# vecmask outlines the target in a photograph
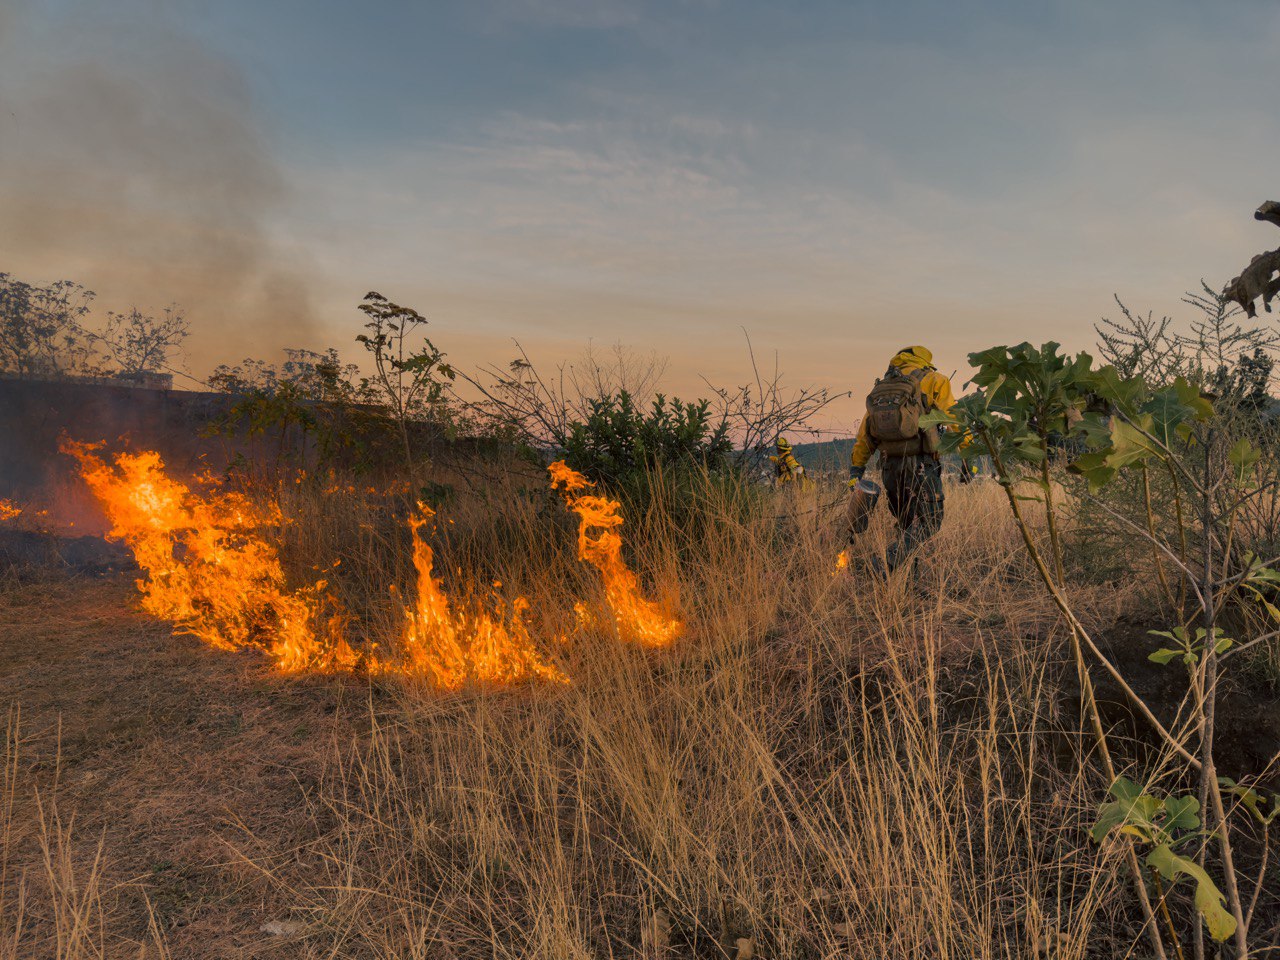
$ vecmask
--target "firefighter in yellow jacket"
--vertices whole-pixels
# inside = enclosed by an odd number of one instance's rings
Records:
[[[797,483],[801,489],[807,489],[810,482],[805,473],[804,467],[797,461],[792,451],[791,445],[785,437],[779,437],[776,443],[776,455],[770,456],[769,460],[775,464],[776,483],[781,486],[791,483]]]
[[[890,571],[908,558],[918,546],[937,532],[943,520],[944,499],[937,427],[921,427],[919,419],[932,410],[948,411],[956,402],[949,379],[932,365],[932,354],[927,348],[917,345],[904,348],[894,356],[884,376],[877,381],[867,398],[867,415],[863,418],[851,456],[851,489],[861,479],[874,452],[879,452],[886,499],[899,528],[898,540],[890,547],[886,560]],[[850,498],[851,517],[856,499]]]

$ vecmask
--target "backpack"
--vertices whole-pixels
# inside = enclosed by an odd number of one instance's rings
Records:
[[[937,452],[936,428],[921,429],[920,420],[931,406],[921,389],[921,383],[928,371],[924,369],[915,369],[904,372],[891,365],[884,377],[878,380],[866,399],[868,432],[884,456],[903,456]]]

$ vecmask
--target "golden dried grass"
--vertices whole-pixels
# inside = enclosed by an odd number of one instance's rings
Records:
[[[238,814],[244,795],[227,796],[226,829],[204,824],[225,845],[210,884],[224,930],[245,929],[240,948],[303,957],[922,956],[1032,958],[1049,942],[1064,960],[1098,949],[1095,918],[1114,907],[1115,865],[1085,838],[1098,790],[1052,754],[1077,747],[1059,718],[1043,652],[1057,640],[1057,619],[1032,579],[998,488],[984,483],[949,490],[947,522],[928,549],[918,577],[874,578],[869,565],[893,533],[882,515],[854,548],[849,570],[834,570],[841,544],[836,487],[755,495],[705,479],[679,488],[662,476],[647,513],[627,517],[628,554],[653,595],[681,611],[689,633],[670,650],[641,651],[593,627],[559,648],[551,640],[573,626],[573,603],[601,604],[596,577],[574,557],[573,520],[545,490],[541,475],[479,465],[449,476],[456,493],[439,508],[438,564],[458,588],[529,597],[532,628],[574,682],[444,694],[383,680],[370,687],[360,722],[309,735],[319,779],[299,775],[295,805],[272,816]],[[355,484],[325,493],[299,485],[284,492],[283,552],[299,575],[327,569],[361,643],[393,644],[402,620],[390,587],[411,588],[412,567],[397,497],[377,497]],[[115,956],[99,890],[118,851],[110,831],[100,857],[89,836],[58,853],[68,823],[27,807],[28,828],[48,830],[42,890],[67,920],[61,926],[89,946],[77,956]],[[1105,623],[1135,598],[1130,586],[1074,586],[1083,614]],[[172,918],[148,921],[145,896],[129,898],[131,945],[159,950]],[[213,683],[230,698],[244,695],[232,680],[197,664],[181,683]],[[220,754],[201,790],[216,796],[237,767]],[[265,723],[251,748],[269,753],[288,728]],[[234,950],[185,937],[185,955],[233,956]],[[265,939],[258,934],[266,904],[281,921]],[[292,772],[311,762],[293,751],[278,762]],[[676,495],[696,500],[694,511],[668,509]],[[287,697],[290,681],[272,677],[273,696]],[[127,656],[146,657],[146,644],[133,643]],[[3,928],[14,930],[11,893]]]

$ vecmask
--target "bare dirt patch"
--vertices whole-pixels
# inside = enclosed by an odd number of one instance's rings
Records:
[[[290,920],[287,906],[239,852],[251,834],[257,848],[296,853],[315,832],[304,805],[333,741],[354,736],[367,712],[368,688],[352,678],[287,678],[271,673],[259,656],[214,651],[135,611],[132,580],[115,577],[103,580],[57,580],[23,584],[0,593],[0,700],[20,712],[19,792],[8,854],[10,876],[23,872],[35,890],[47,882],[42,875],[37,797],[47,813],[52,798],[64,824],[73,822],[74,858],[87,869],[102,841],[104,871],[102,909],[109,922],[109,954],[138,958],[139,944],[150,941],[148,904],[174,957],[229,958],[290,955],[287,940],[262,928]],[[51,911],[35,896],[29,902],[23,946],[17,956],[54,956],[55,923]]]

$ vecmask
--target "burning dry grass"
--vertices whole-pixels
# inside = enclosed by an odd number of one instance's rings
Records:
[[[752,498],[708,480],[695,492],[705,516],[694,524],[667,511],[661,488],[629,537],[647,579],[683,596],[688,636],[665,650],[615,644],[610,617],[594,619],[562,656],[572,685],[443,699],[406,692],[398,717],[373,722],[368,739],[335,756],[316,802],[326,876],[288,885],[311,924],[306,942],[315,955],[424,957],[771,956],[893,955],[1023,957],[1050,940],[1063,960],[1084,956],[1095,914],[1113,888],[1111,863],[1084,838],[1097,789],[1043,761],[1046,750],[1074,748],[1048,732],[1056,707],[1035,652],[1054,630],[1055,617],[1032,583],[996,487],[953,490],[948,523],[924,564],[920,584],[872,579],[868,564],[890,535],[884,518],[849,552],[847,570],[830,575],[840,546],[818,496]],[[449,553],[532,598],[532,611],[563,610],[592,585],[572,577],[562,538],[549,535],[544,503],[509,478],[450,504]],[[1104,619],[1114,614],[1081,588],[1080,603]],[[545,614],[538,629],[554,636],[563,624]],[[341,531],[323,524],[327,547],[334,550]],[[613,613],[606,590],[598,608]]]
[[[121,453],[109,464],[89,445],[67,442],[62,449],[80,462],[82,475],[112,523],[109,536],[125,542],[145,576],[139,583],[144,609],[219,649],[234,650],[250,646],[262,646],[283,671],[348,669],[358,658],[336,630],[337,617],[324,618],[322,600],[325,582],[321,579],[301,589],[290,590],[271,533],[285,523],[276,503],[256,501],[232,489],[200,493],[168,475],[157,452]]]
[[[620,636],[652,648],[669,646],[683,631],[683,623],[661,611],[659,606],[642,595],[638,579],[622,557],[622,538],[619,531],[624,522],[619,501],[587,492],[595,486],[587,478],[573,470],[563,461],[556,461],[549,468],[553,487],[561,492],[568,506],[579,518],[578,541],[578,558],[596,568],[601,574],[606,602]],[[585,607],[580,603],[574,607],[581,617],[585,614]]]
[[[548,498],[543,481],[504,467],[489,477],[460,476],[433,539],[438,553],[416,553],[394,507],[344,486],[282,489],[276,499],[293,522],[280,528],[278,561],[294,583],[323,566],[357,644],[396,648],[405,634],[405,608],[387,584],[421,585],[424,565],[443,595],[467,597],[467,583],[493,583],[507,610],[490,621],[510,627],[517,597],[527,599],[519,628],[535,639],[575,634],[553,661],[573,682],[437,693],[372,677],[376,702],[360,732],[334,744],[320,780],[304,790],[286,831],[252,825],[236,845],[257,896],[292,908],[280,955],[307,957],[818,957],[837,956],[1030,957],[1051,940],[1058,960],[1084,958],[1088,949],[1124,955],[1128,942],[1098,942],[1093,923],[1114,888],[1112,864],[1083,837],[1097,791],[1051,761],[1053,751],[1073,751],[1077,740],[1061,731],[1041,654],[1057,623],[1032,583],[996,487],[980,484],[951,491],[947,523],[923,562],[919,582],[876,580],[867,566],[890,532],[883,516],[847,555],[847,568],[832,575],[840,549],[829,492],[765,494],[704,478],[684,487],[657,475],[650,509],[627,516],[634,582],[650,584],[656,610],[680,609],[686,635],[667,647],[617,642],[623,627],[600,567],[582,563],[570,516]],[[1118,602],[1079,586],[1080,607],[1108,620]],[[696,511],[677,513],[675,497],[692,498]]]
[[[567,677],[558,669],[544,660],[523,619],[529,601],[518,596],[507,610],[490,614],[482,610],[459,611],[446,594],[434,570],[434,552],[421,532],[435,512],[421,503],[411,523],[414,542],[414,565],[417,572],[417,594],[413,607],[406,611],[407,623],[399,645],[405,671],[427,677],[435,686],[452,691],[474,683],[505,685],[535,679],[567,683]],[[386,670],[380,661],[379,670]]]
[[[155,451],[118,453],[109,461],[98,454],[98,446],[66,441],[62,450],[78,460],[82,475],[112,524],[107,537],[126,543],[145,576],[138,583],[145,610],[221,650],[261,647],[282,672],[361,672],[419,677],[447,691],[478,683],[503,685],[531,680],[567,682],[567,676],[542,653],[524,621],[530,602],[522,595],[492,614],[473,601],[463,604],[449,598],[435,570],[435,552],[423,533],[436,511],[419,502],[408,519],[416,581],[400,634],[389,644],[370,643],[359,654],[343,633],[344,620],[324,578],[289,588],[277,545],[287,521],[276,497],[252,497],[206,478],[199,490],[172,477]],[[682,624],[641,595],[639,580],[622,558],[620,502],[583,492],[593,484],[560,462],[550,465],[552,480],[579,519],[578,557],[600,571],[607,607],[620,637],[652,647],[668,646],[682,631]],[[358,489],[331,483],[320,489],[323,498]],[[581,621],[588,620],[587,607],[579,601],[572,606]],[[478,592],[467,581],[468,600]]]

